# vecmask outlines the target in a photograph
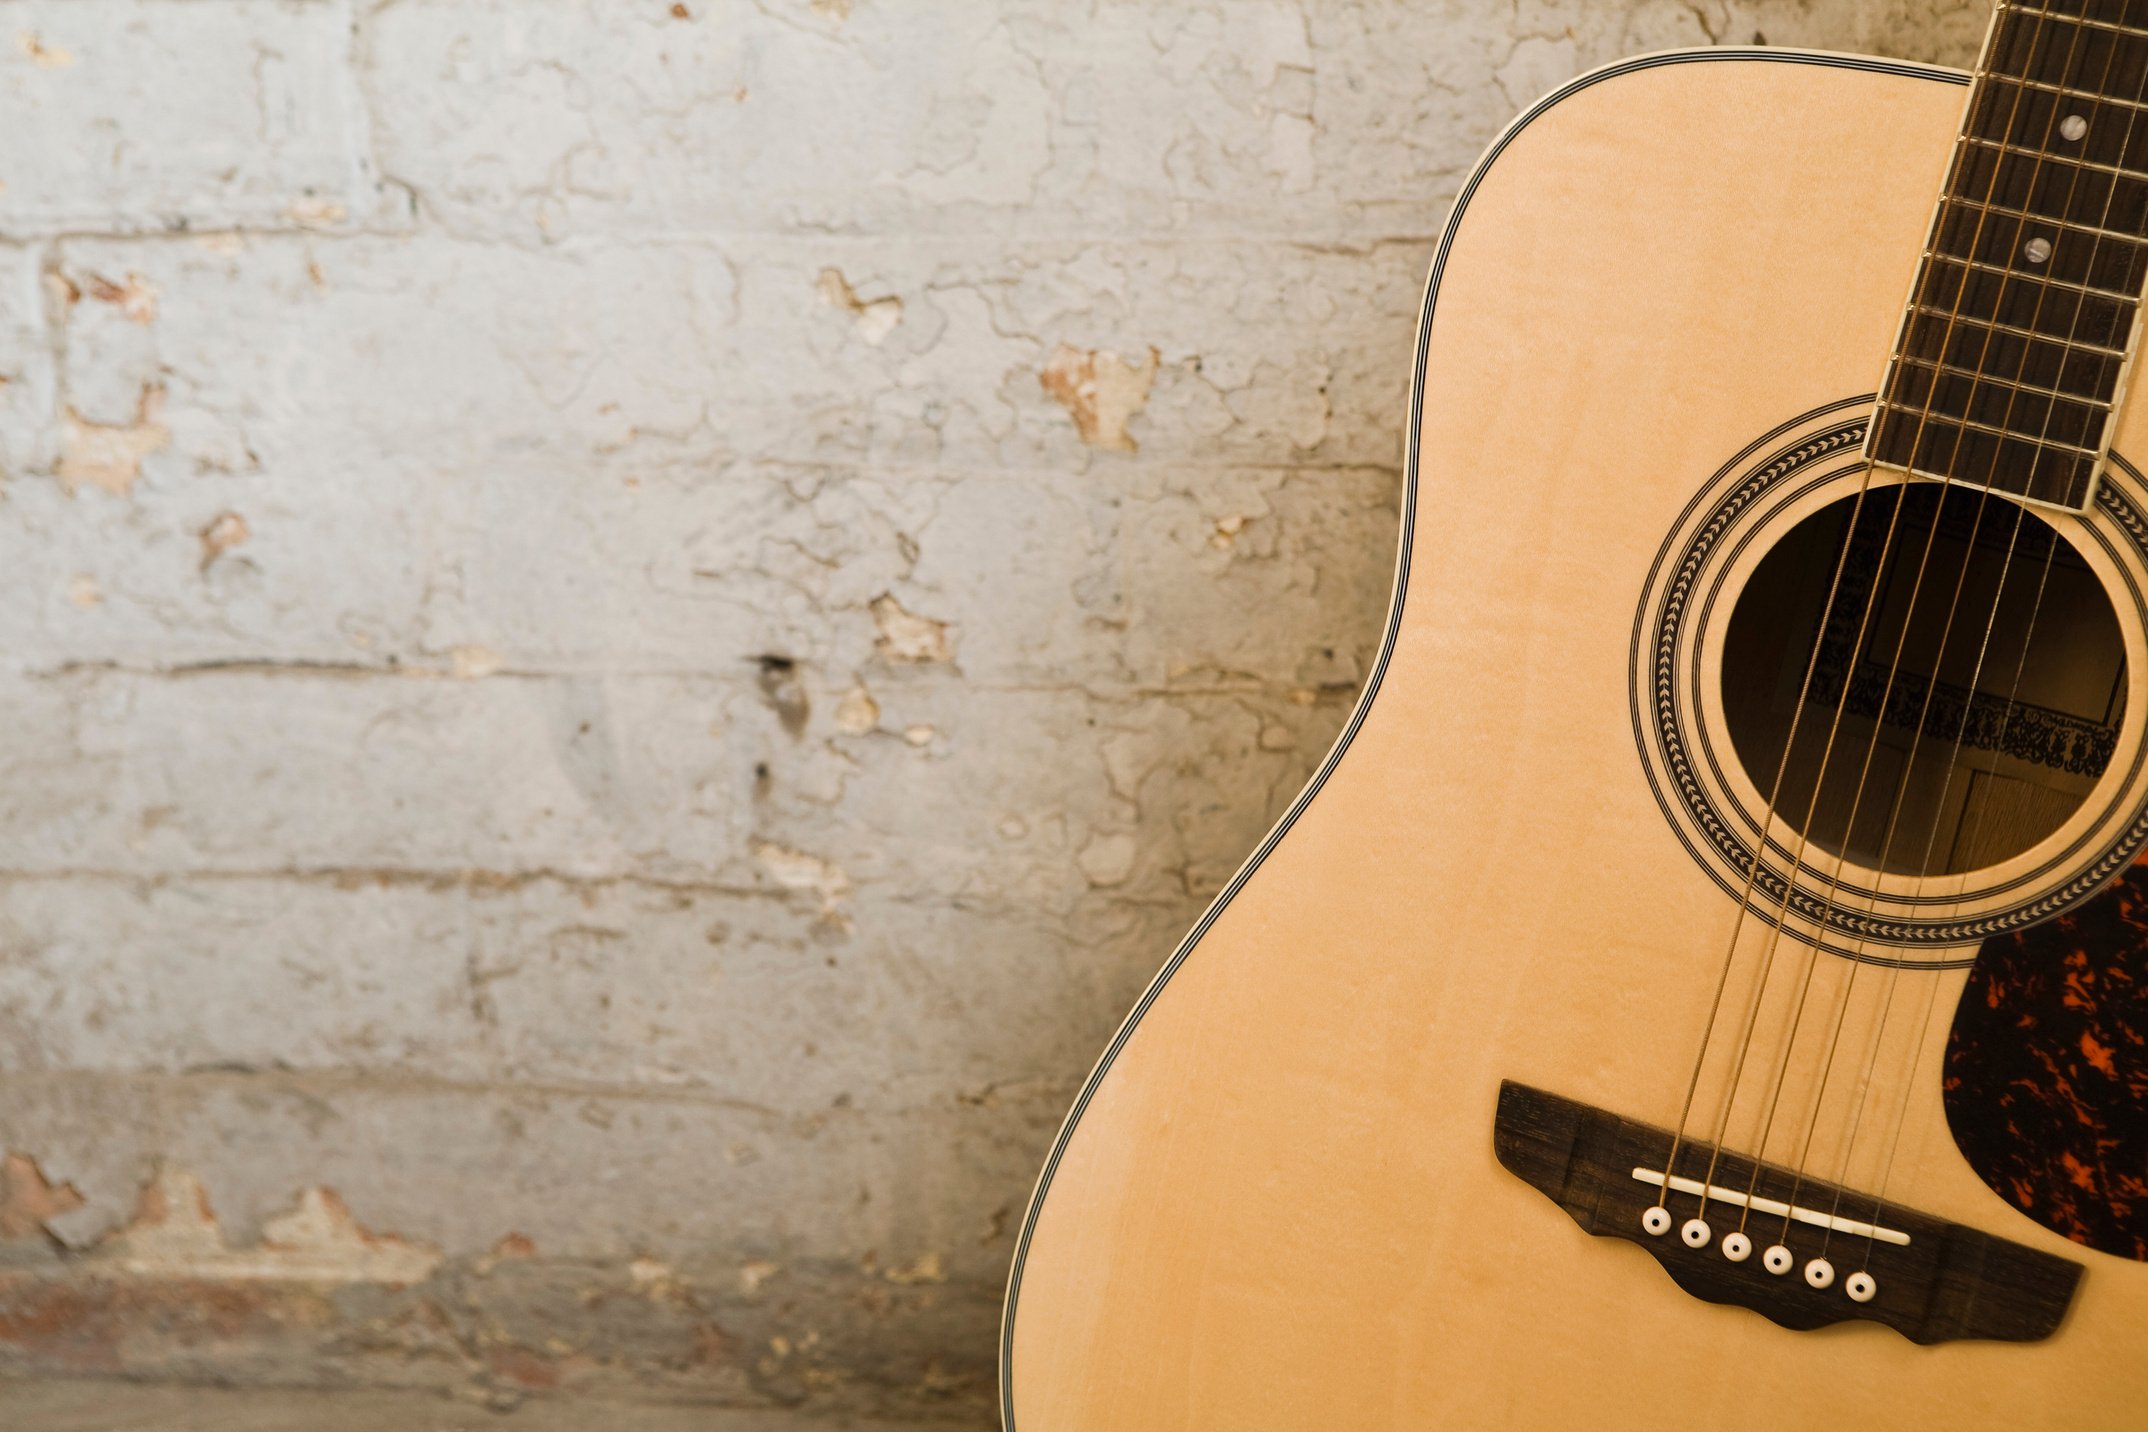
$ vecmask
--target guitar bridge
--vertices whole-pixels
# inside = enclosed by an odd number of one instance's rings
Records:
[[[2078,1263],[1829,1184],[1798,1176],[1791,1170],[1723,1150],[1709,1168],[1710,1147],[1685,1144],[1678,1170],[1668,1170],[1672,1133],[1508,1080],[1501,1087],[1494,1127],[1495,1150],[1502,1165],[1548,1196],[1593,1235],[1627,1239],[1649,1251],[1682,1289],[1703,1300],[1746,1307],[1785,1327],[1804,1331],[1855,1318],[1882,1323],[1921,1345],[1960,1339],[2037,1340],[2050,1336],[2062,1320],[2083,1270]],[[1703,1180],[1714,1226],[1701,1219]]]

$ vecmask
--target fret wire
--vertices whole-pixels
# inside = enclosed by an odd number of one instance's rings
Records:
[[[1926,358],[1904,351],[1899,351],[1891,356],[1899,364],[1906,364],[1933,372],[1936,379],[1951,376],[1968,378],[1972,382],[2013,389],[2086,407],[2109,409],[2112,405],[2109,400],[2045,387],[2018,379],[2004,379],[1984,372]]]
[[[1925,260],[1939,259],[1984,271],[2020,278],[2027,282],[2064,289],[2118,302],[2138,302],[2138,296],[2133,293],[2092,287],[2053,277],[2043,273],[2009,267],[1926,249],[1924,255]]]
[[[2060,164],[2048,167],[2019,155],[1999,156],[1986,149],[1977,149],[1950,180],[1950,185],[1987,184],[1995,195],[2004,190],[2011,196],[2007,202],[1990,201],[1996,210],[2140,242],[2148,241],[2148,180],[2130,180]],[[2098,222],[2092,226],[2070,215],[2097,210]],[[2044,210],[2055,203],[2065,210],[2065,217],[2049,217]],[[2115,221],[2137,224],[2133,230],[2114,226]],[[1949,198],[1957,191],[1950,187]]]
[[[2103,58],[2102,73],[2096,82],[2097,97],[2087,101],[2089,113],[2100,116],[2104,111],[2099,106],[2107,103],[2124,115],[2124,128],[2112,164],[2083,159],[2071,170],[2054,170],[2071,176],[2062,207],[2070,213],[2084,173],[2108,173],[2112,176],[2107,182],[2102,213],[2095,227],[2106,230],[2112,220],[2120,186],[2127,178],[2126,164],[2141,114],[2148,109],[2148,78],[2135,88],[2134,97],[2129,101],[2105,92],[2113,88],[2114,75],[2141,68],[2138,51],[2141,34],[2134,26],[2108,25],[2084,15],[2060,17],[2082,26],[2074,32],[2076,39],[2097,29],[2116,35],[2101,47]],[[2107,455],[2116,430],[2116,400],[2123,394],[2127,367],[2131,361],[2129,356],[2121,359],[2113,381],[2112,401],[2104,405],[2102,420],[2092,429],[2096,450],[2088,455],[2088,481],[2091,491]],[[2070,105],[2065,82],[2080,77],[2070,75],[2073,47],[2069,47],[2069,58],[2055,77],[2063,83],[2054,90],[2058,97],[2048,101],[2053,122]],[[2029,53],[2022,57],[2023,76],[2014,82],[2025,87],[2016,91],[2017,95],[2030,92],[2029,87],[2046,88],[2034,75],[2035,67],[2033,37]],[[2037,440],[2039,454],[2049,444],[2052,423],[2059,411],[2056,400],[2047,400],[2044,418]],[[2102,238],[2090,238],[2086,266],[2081,270],[2083,277],[2092,276],[2102,255]],[[2135,320],[2123,341],[2129,349],[2139,341],[2139,286],[2136,282],[2133,315]],[[2051,370],[2055,381],[2064,381],[2071,345],[2070,341],[2061,350],[2056,368]],[[2131,273],[2138,249],[2120,251],[2121,273]],[[2047,282],[2030,314],[2032,322],[2041,317],[2044,299],[2051,292]],[[2036,160],[2025,197],[2033,202],[2035,196],[2035,176],[2044,161]],[[2030,349],[2025,346],[2016,373],[2017,384],[2028,368]],[[2082,310],[2086,303],[2085,299],[2076,301],[2073,326],[2077,329],[2084,316]],[[2009,423],[2012,418],[2016,397],[2009,397],[2001,422]],[[2045,0],[2040,14],[2045,20],[2051,18],[2052,0]],[[2001,0],[2002,13],[2009,11],[2020,13],[2020,7]],[[2004,162],[2003,157],[1993,160],[1994,182]],[[1943,378],[1936,374],[1929,380],[1935,395]],[[1973,405],[1973,397],[1964,401],[1965,408]],[[2049,146],[2050,138],[2048,131],[2043,143]],[[2119,65],[2120,57],[2126,57],[2128,63]],[[2134,52],[2128,56],[2129,38]],[[2027,232],[2024,226],[2016,233]],[[1964,293],[1968,281],[1965,274]],[[1942,347],[1940,358],[1946,357]],[[1976,389],[1972,381],[1971,394]]]
[[[1955,417],[1935,410],[1928,414],[1890,398],[1883,398],[1880,405],[1907,416],[1918,417],[1921,422],[1940,421],[1969,430],[2043,449],[2058,450],[2094,459],[2100,457],[2100,449],[2082,447],[2055,439],[2039,438],[2020,432],[1995,426],[1964,417]]]
[[[2096,105],[2106,105],[2139,111],[2148,111],[2148,104],[2091,91],[1996,72],[1979,70],[1976,74],[1975,79],[2016,85],[2079,100]],[[2058,159],[2065,156],[2052,155]]]
[[[2055,21],[2142,38],[2148,38],[2148,30],[2093,18],[2085,15],[2071,15],[2040,9],[2029,9],[2012,3],[2001,3],[1998,8],[2002,12],[2023,16],[2035,21]]]
[[[2014,325],[1963,313],[1956,316],[1958,322],[1969,323],[2026,339],[2122,359],[2127,355],[2125,350],[2019,327]],[[1950,315],[1945,311],[1920,302],[1910,305],[1914,312],[1925,316],[1944,319]]]
[[[2009,451],[2025,454],[2018,494],[2039,495],[2056,483],[2060,503],[2073,506],[2092,485],[2116,421],[2112,404],[2092,394],[2112,384],[2110,364],[2128,362],[2142,295],[2054,276],[2053,267],[2091,280],[2111,272],[2130,277],[2148,238],[2109,228],[2113,213],[2133,214],[2136,194],[2148,190],[2148,169],[2136,169],[2131,144],[2084,146],[2080,157],[2051,150],[2059,116],[2078,104],[2093,118],[2104,104],[2129,137],[2148,106],[2148,93],[2132,100],[2077,87],[2077,53],[2104,56],[2102,86],[2111,80],[2113,57],[2128,57],[2119,74],[2135,71],[2130,55],[2148,41],[2148,30],[2001,2],[1992,37],[1973,77],[1975,88],[1933,224],[1879,405],[1873,436],[1890,452],[1909,442],[1898,465],[1913,471],[1928,443],[1953,449],[1949,469],[1968,451],[1992,443],[1991,460],[2004,465]],[[1956,328],[1985,333],[1985,353],[1999,334],[2021,349],[2013,382],[1984,372],[1984,357],[1972,367],[1949,363]],[[2064,336],[1965,312],[1972,302],[2000,314],[2033,297],[2026,323],[2045,323],[2047,301],[2054,293],[2064,300],[2049,320],[2069,328]],[[2060,263],[2026,271],[2012,266],[2030,237],[2075,240]],[[1987,247],[1983,231],[1992,219],[2014,225],[2015,233],[1992,235],[2000,263],[1943,252],[1946,244],[1964,242],[1963,221],[1974,218],[1965,246],[1971,254]],[[2049,127],[2038,145],[2012,134],[2023,104],[2048,112]],[[2011,427],[2019,397],[2045,403],[2041,434]],[[2100,176],[2087,190],[2090,208],[2100,182],[2104,201],[2098,223],[2075,222],[2084,174]],[[2001,181],[2026,207],[2051,200],[2063,185],[2060,217],[1998,201]],[[2062,34],[2073,36],[2058,67],[2038,55],[2039,43]],[[1928,340],[1933,319],[1947,324],[1931,358],[1908,351]],[[2064,412],[2068,435],[2100,443],[2095,449],[2050,436],[2053,420]],[[2016,16],[2026,21],[2063,20],[2082,26],[2072,32],[2028,23],[2002,34]],[[1981,202],[1967,193],[1976,169],[1988,167],[1989,184]],[[1962,417],[1934,410],[1946,390],[1959,397]],[[1955,290],[1951,312],[1927,300],[1946,283]],[[2080,332],[2105,332],[2122,347],[2078,339]],[[1995,423],[1967,415],[2005,401]],[[2063,390],[2069,381],[2084,381],[2092,391],[2085,398]],[[1920,380],[1925,385],[1921,410],[1906,397]],[[2026,381],[2031,367],[2058,387]],[[2115,207],[2125,185],[2134,188],[2123,211]],[[1993,123],[2011,95],[2006,123]],[[2091,31],[2117,32],[2108,40],[2092,40]],[[2106,252],[2105,241],[2132,246]],[[1995,127],[1999,138],[1970,131]],[[2026,179],[2010,171],[2027,162]]]
[[[2041,422],[2041,435],[2032,437],[2025,426],[2039,422],[2033,409],[2021,411],[2017,420],[2015,410],[2024,390],[2004,381],[1954,370],[1952,379],[1939,374],[1931,379],[1922,394],[1912,393],[1911,371],[1899,365],[1885,401],[1902,408],[1922,407],[1928,415],[1989,431],[2013,435],[2027,441],[2073,446],[2064,436],[2051,436],[2054,420],[2064,408],[2066,421],[2057,430],[2062,434],[2070,432],[2082,440],[2098,436],[2111,413],[2109,405],[2068,397],[2046,400],[2047,410]],[[2002,398],[2006,406],[1994,416],[1991,405]],[[1919,364],[1917,374],[1927,371]]]
[[[2076,233],[2148,247],[2148,236],[2135,235],[2022,210],[2007,205],[1987,203],[1979,204],[1949,193],[1942,200],[1943,204],[1978,208],[1989,214],[2002,215],[2040,225],[2049,225]]]
[[[2134,180],[2148,180],[2148,171],[2132,169],[2079,157],[2070,156],[1991,139],[1965,132],[1959,135],[1960,141],[1983,148],[2030,156],[2046,162],[2069,164]]]

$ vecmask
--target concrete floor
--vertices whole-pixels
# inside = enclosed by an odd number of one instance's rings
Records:
[[[250,1391],[86,1381],[0,1382],[0,1427],[9,1432],[984,1432],[977,1422],[892,1423],[878,1420],[829,1419],[783,1412],[731,1411],[707,1407],[530,1400],[510,1411],[497,1411],[423,1394],[382,1392]]]

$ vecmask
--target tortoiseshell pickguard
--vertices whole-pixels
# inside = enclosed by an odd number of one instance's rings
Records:
[[[1955,1142],[1985,1182],[2024,1213],[2077,1243],[2119,1256],[2148,1260],[2148,863],[2135,864],[2106,890],[2049,921],[1983,944],[1954,1022],[1946,1060],[1944,1099]]]

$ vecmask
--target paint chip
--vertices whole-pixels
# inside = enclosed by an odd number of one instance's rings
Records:
[[[295,223],[303,227],[317,228],[328,227],[341,223],[347,216],[347,207],[339,201],[308,196],[293,201],[286,210],[287,216]]]
[[[900,662],[948,662],[953,658],[949,624],[910,613],[891,594],[882,594],[869,604],[879,632],[877,647],[889,659]]]
[[[653,1301],[685,1304],[691,1301],[691,1289],[670,1266],[658,1260],[646,1257],[638,1257],[629,1264],[628,1272],[636,1290]]]
[[[337,1284],[369,1283],[410,1284],[427,1278],[441,1261],[440,1251],[362,1228],[335,1190],[320,1185],[302,1190],[295,1208],[264,1223],[260,1242],[252,1248],[230,1248],[200,1180],[176,1165],[164,1164],[140,1195],[134,1220],[100,1247],[99,1256],[136,1275],[228,1281],[286,1281]]]
[[[100,585],[94,576],[87,574],[77,574],[69,583],[68,596],[71,603],[82,610],[92,610],[101,605],[104,599]]]
[[[883,1275],[887,1281],[901,1285],[936,1284],[947,1282],[941,1254],[931,1250],[907,1264],[888,1268]]]
[[[1160,364],[1160,353],[1151,345],[1144,360],[1136,365],[1109,351],[1081,350],[1062,343],[1040,373],[1040,384],[1071,413],[1082,441],[1092,447],[1131,453],[1139,447],[1127,429],[1132,418],[1143,411]]]
[[[753,1260],[742,1264],[739,1273],[739,1284],[741,1292],[749,1296],[757,1294],[764,1283],[783,1271],[782,1264],[764,1260]]]
[[[861,684],[854,687],[841,698],[835,710],[834,717],[838,730],[848,735],[861,735],[876,729],[881,714],[878,703],[868,690]]]
[[[753,857],[772,880],[785,889],[818,893],[826,903],[831,904],[849,893],[852,887],[848,875],[833,863],[786,845],[764,840],[753,845]]]
[[[936,728],[931,725],[922,723],[907,727],[903,733],[904,740],[914,747],[923,747],[931,744],[936,735]]]
[[[46,43],[37,33],[24,31],[17,34],[17,49],[41,68],[54,69],[70,67],[76,63],[76,57],[64,47]]]
[[[35,1159],[26,1154],[10,1151],[0,1163],[0,1240],[27,1238],[44,1234],[47,1221],[84,1206],[84,1199],[69,1182],[49,1183]]]
[[[205,573],[225,551],[243,544],[250,538],[250,528],[245,518],[235,511],[227,511],[220,514],[200,530],[198,534],[202,549],[198,570]]]
[[[160,292],[153,283],[142,274],[130,271],[118,283],[99,274],[89,275],[87,289],[88,295],[97,301],[117,306],[126,318],[140,324],[149,324],[157,318]]]
[[[164,396],[162,387],[143,387],[134,422],[109,426],[88,420],[70,407],[65,412],[62,453],[55,469],[70,493],[94,486],[117,495],[127,495],[139,476],[143,459],[169,445],[170,431],[162,420]]]
[[[865,301],[860,298],[838,268],[830,267],[821,270],[817,284],[819,295],[831,306],[853,314],[858,333],[868,345],[878,346],[900,322],[903,314],[903,301],[893,294]]]

